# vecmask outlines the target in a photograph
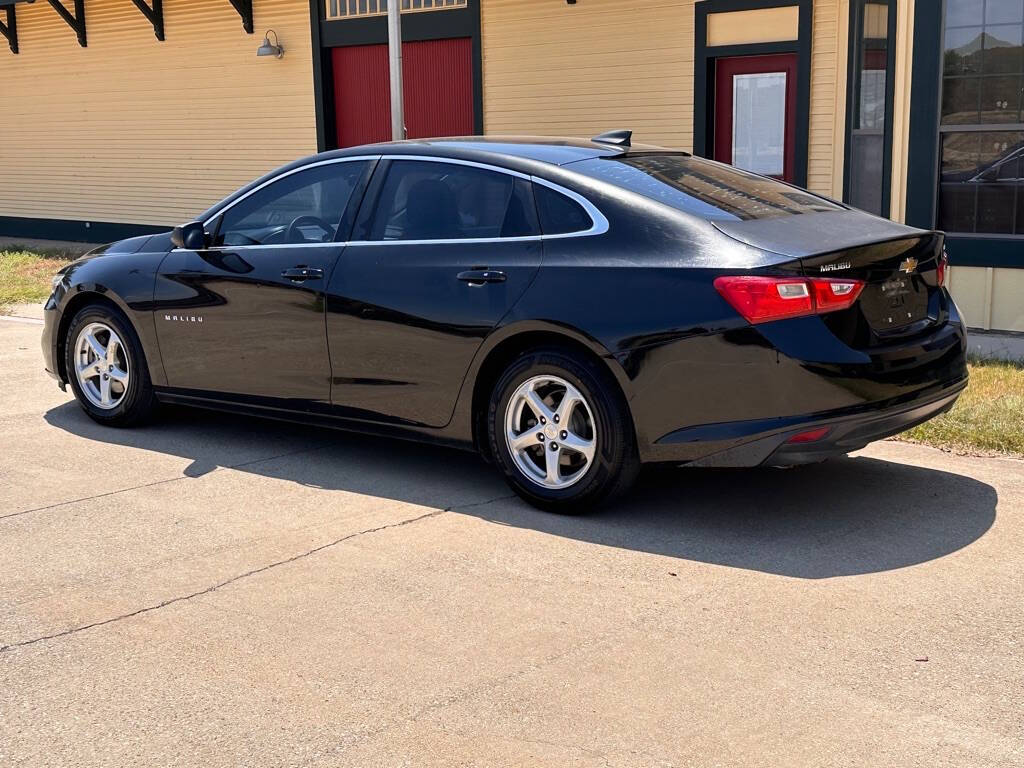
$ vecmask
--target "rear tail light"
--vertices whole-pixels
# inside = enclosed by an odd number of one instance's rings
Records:
[[[714,285],[717,291],[749,322],[753,324],[847,309],[854,304],[864,287],[864,283],[858,280],[823,278],[792,278],[742,275],[715,278]]]
[[[943,247],[943,252],[937,263],[936,272],[937,285],[940,287],[944,286],[948,272],[949,260],[945,247]]]

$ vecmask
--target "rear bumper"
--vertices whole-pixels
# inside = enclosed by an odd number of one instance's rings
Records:
[[[659,461],[671,461],[674,445],[678,450],[678,462],[693,454],[694,440],[700,441],[709,452],[700,458],[685,462],[690,466],[723,467],[787,466],[817,462],[863,448],[869,443],[900,433],[951,409],[968,383],[965,377],[926,397],[918,397],[883,408],[873,405],[794,418],[708,425],[695,429],[684,429],[668,434],[658,441]],[[788,442],[795,436],[818,429],[827,430],[820,438],[809,442]]]

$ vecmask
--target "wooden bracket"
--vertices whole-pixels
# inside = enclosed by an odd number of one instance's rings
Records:
[[[87,47],[86,26],[84,7],[84,0],[74,0],[74,14],[70,13],[64,6],[61,0],[48,0],[49,4],[53,7],[65,22],[76,32],[79,44],[83,47]]]
[[[144,0],[131,0],[134,4],[142,13],[153,26],[155,36],[160,42],[165,40],[164,30],[163,7],[163,0],[152,0],[152,7]]]
[[[252,0],[228,0],[242,18],[244,31],[249,34],[253,34],[253,9]]]
[[[18,42],[15,8],[13,5],[6,8],[6,23],[0,21],[0,32],[7,40],[11,51],[15,54],[19,53]]]

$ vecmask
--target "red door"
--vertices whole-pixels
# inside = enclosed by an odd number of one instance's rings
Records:
[[[471,38],[448,39],[405,43],[403,47],[403,73],[405,120],[409,138],[467,135],[474,134],[472,55]],[[387,44],[335,48],[332,50],[337,140],[338,147],[391,140],[389,73]]]
[[[797,54],[777,54],[773,55],[718,58],[715,69],[715,110],[714,159],[761,174],[794,182],[797,60]]]

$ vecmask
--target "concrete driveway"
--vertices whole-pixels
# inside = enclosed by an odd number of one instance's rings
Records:
[[[852,458],[794,471],[648,471],[628,504],[589,518],[560,518],[535,511],[513,498],[495,473],[470,454],[201,412],[171,411],[160,424],[127,432],[96,427],[41,371],[38,326],[0,319],[0,765],[389,766],[1021,766],[1024,755],[1024,464],[1012,460],[963,458],[900,443],[878,444]]]

